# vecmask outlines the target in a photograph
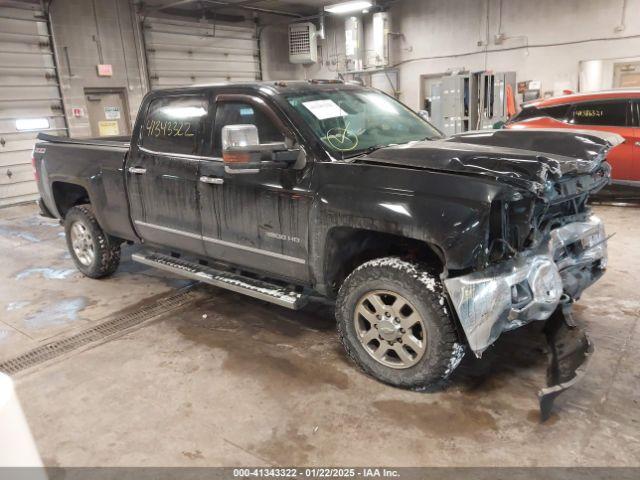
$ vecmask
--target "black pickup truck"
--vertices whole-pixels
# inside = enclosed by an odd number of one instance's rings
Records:
[[[301,308],[312,295],[335,300],[338,333],[350,357],[367,373],[388,384],[419,390],[439,384],[452,373],[468,349],[479,357],[502,333],[533,321],[545,321],[552,357],[548,386],[539,395],[547,416],[553,397],[580,377],[581,366],[591,353],[591,344],[571,320],[570,305],[606,268],[606,239],[601,221],[590,213],[586,198],[609,182],[610,168],[604,159],[609,148],[620,143],[620,136],[585,131],[515,130],[471,132],[449,138],[393,98],[375,90],[339,82],[310,81],[201,86],[151,92],[145,97],[131,138],[73,139],[41,135],[33,153],[43,214],[63,221],[68,245],[77,268],[92,279],[107,276],[117,269],[123,242],[143,244],[133,260],[294,309]]]

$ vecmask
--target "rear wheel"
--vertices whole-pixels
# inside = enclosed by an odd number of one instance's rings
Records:
[[[453,320],[447,308],[440,279],[421,265],[390,257],[370,261],[362,265],[347,277],[340,289],[336,305],[336,313],[339,335],[348,354],[366,373],[385,383],[403,388],[420,390],[435,386],[448,377],[457,366],[464,355],[464,346],[458,342]]]
[[[120,242],[106,234],[99,225],[92,210],[89,205],[79,205],[70,209],[65,217],[65,230],[67,245],[72,258],[78,270],[88,277],[95,278],[100,278],[108,276],[114,273],[118,267],[120,260]]]

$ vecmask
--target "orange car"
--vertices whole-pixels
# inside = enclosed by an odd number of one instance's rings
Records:
[[[612,178],[614,184],[640,187],[640,90],[618,90],[591,93],[575,94],[535,101],[526,104],[521,112],[508,122],[505,128],[576,128],[612,132],[623,136],[626,141],[610,151],[607,158],[612,167]]]

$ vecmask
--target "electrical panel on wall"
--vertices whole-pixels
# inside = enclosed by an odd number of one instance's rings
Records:
[[[424,108],[429,112],[432,123],[447,135],[451,135],[471,130],[490,129],[497,123],[504,122],[509,119],[507,89],[511,88],[512,93],[516,91],[516,72],[489,72],[464,73],[453,75],[446,75],[440,78],[431,80],[425,100]]]
[[[468,74],[459,74],[461,75],[443,76],[440,86],[438,100],[436,107],[442,119],[439,123],[443,132],[450,135],[470,130],[470,126],[472,114],[471,76]]]
[[[492,129],[496,123],[507,121],[509,117],[508,112],[508,104],[507,87],[509,87],[514,95],[516,91],[516,72],[484,72],[477,75],[478,106],[477,107],[478,117],[475,125],[475,129]]]
[[[291,63],[300,64],[309,64],[317,62],[317,39],[316,28],[314,24],[310,22],[289,24],[289,59]]]

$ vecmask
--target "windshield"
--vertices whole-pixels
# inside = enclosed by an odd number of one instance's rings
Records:
[[[330,90],[286,95],[287,101],[301,116],[334,157],[346,158],[358,155],[376,148],[413,141],[442,138],[442,134],[419,116],[389,96],[374,91],[362,90]]]

